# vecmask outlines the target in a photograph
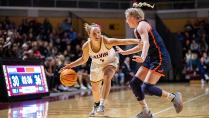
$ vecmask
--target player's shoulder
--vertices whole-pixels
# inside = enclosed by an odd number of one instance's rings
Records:
[[[108,38],[108,37],[103,35],[103,41],[104,45],[108,50],[112,48],[113,40],[114,39]]]
[[[103,41],[106,45],[107,44],[111,43],[111,39],[104,35],[102,35],[103,39]]]
[[[88,47],[89,43],[89,40],[88,40],[82,45],[82,49],[88,49],[89,45]]]
[[[137,29],[138,32],[143,32],[145,30],[149,31],[151,27],[151,25],[146,21],[142,21],[138,24]]]

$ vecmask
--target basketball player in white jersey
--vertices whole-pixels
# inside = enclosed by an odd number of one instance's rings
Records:
[[[113,50],[113,46],[121,45],[140,44],[139,40],[135,39],[121,39],[109,38],[105,36],[101,35],[101,30],[98,24],[90,24],[92,25],[85,24],[85,29],[89,36],[88,41],[83,44],[82,49],[83,52],[82,57],[73,62],[72,62],[61,69],[61,71],[64,69],[69,69],[78,66],[87,62],[90,56],[92,60],[90,71],[90,79],[92,87],[92,91],[94,103],[94,106],[92,111],[90,114],[91,117],[95,116],[97,112],[102,113],[104,112],[104,102],[105,100],[108,96],[110,91],[111,85],[111,80],[113,77],[117,69],[119,61],[119,59],[114,49]],[[100,90],[102,84],[102,87],[101,92]]]

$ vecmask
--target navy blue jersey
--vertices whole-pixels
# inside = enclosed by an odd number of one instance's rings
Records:
[[[158,72],[163,74],[170,69],[171,65],[170,57],[165,45],[161,37],[155,29],[151,28],[152,29],[148,32],[149,40],[150,48],[149,46],[148,54],[143,64],[143,66],[144,66],[150,69]],[[141,39],[140,35],[136,29],[135,29],[134,33],[135,33],[136,38]],[[145,22],[147,22],[146,20]]]

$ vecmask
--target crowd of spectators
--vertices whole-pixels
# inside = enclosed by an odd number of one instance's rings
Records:
[[[205,20],[200,20],[196,19],[193,23],[190,21],[187,22],[184,27],[184,31],[179,33],[178,32],[177,39],[180,40],[182,42],[184,59],[185,66],[184,67],[183,74],[184,74],[186,79],[191,80],[199,80],[201,79],[203,83],[205,80],[209,80],[209,36],[209,25],[207,19]]]

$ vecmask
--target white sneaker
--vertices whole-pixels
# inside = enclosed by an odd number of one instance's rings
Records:
[[[104,111],[104,105],[99,105],[97,109],[97,112],[103,113]]]
[[[98,106],[93,106],[93,108],[89,115],[89,117],[95,117],[96,115]]]

